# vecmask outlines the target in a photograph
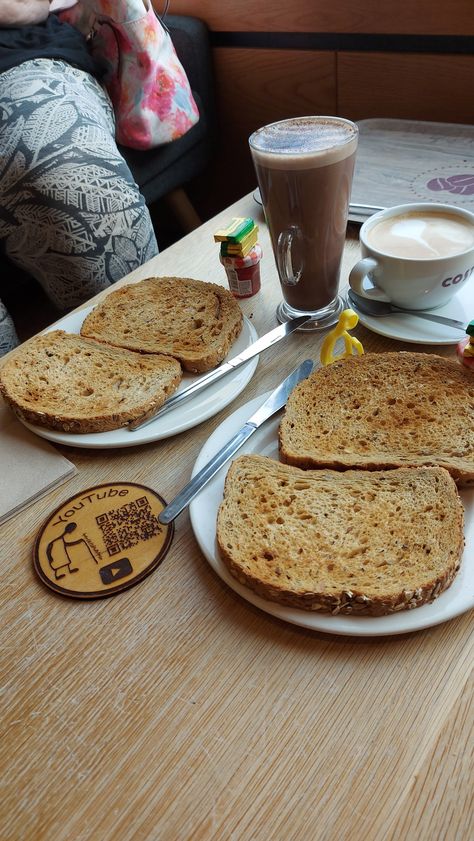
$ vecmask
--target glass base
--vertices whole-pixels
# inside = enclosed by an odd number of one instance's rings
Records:
[[[317,311],[303,311],[295,309],[290,306],[284,301],[279,304],[276,311],[277,317],[281,324],[298,317],[306,315],[310,316],[310,319],[297,329],[300,331],[316,331],[325,329],[337,323],[340,315],[346,305],[341,297],[337,296],[327,307]]]

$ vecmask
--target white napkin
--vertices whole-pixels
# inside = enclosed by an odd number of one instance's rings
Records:
[[[76,466],[60,454],[48,442],[32,433],[21,424],[4,404],[0,402],[0,524],[4,521],[55,487],[74,475],[77,471]]]

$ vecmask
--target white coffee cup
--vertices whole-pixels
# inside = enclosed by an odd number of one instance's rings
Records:
[[[360,230],[360,239],[362,258],[352,269],[349,276],[349,283],[354,292],[370,300],[389,302],[409,310],[437,308],[447,303],[469,280],[474,274],[474,213],[454,206],[430,203],[413,203],[397,206],[378,212],[365,221]]]

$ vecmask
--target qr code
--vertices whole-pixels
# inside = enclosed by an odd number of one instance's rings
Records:
[[[145,496],[117,508],[96,517],[96,521],[101,531],[109,557],[113,556],[130,548],[143,541],[149,540],[163,531],[157,518],[152,512],[150,504]]]

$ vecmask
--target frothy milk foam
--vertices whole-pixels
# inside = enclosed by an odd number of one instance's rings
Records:
[[[358,138],[357,133],[352,124],[334,120],[329,117],[314,119],[309,117],[285,120],[265,126],[253,134],[251,141],[254,158],[260,165],[275,169],[307,169],[330,165],[345,159],[356,151]]]
[[[367,243],[372,247],[390,256],[420,259],[437,259],[463,253],[474,245],[474,226],[464,217],[439,212],[416,211],[386,218],[375,224],[366,234]]]

